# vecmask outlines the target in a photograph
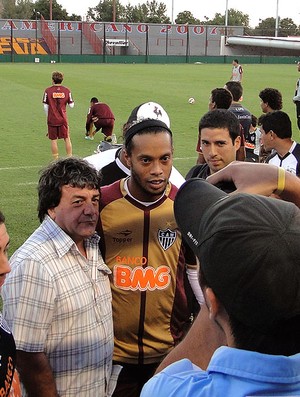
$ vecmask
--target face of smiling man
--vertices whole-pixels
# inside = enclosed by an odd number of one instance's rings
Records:
[[[138,200],[148,202],[154,201],[161,197],[165,190],[169,179],[172,167],[173,155],[172,139],[170,134],[165,131],[160,131],[162,132],[138,134],[132,138],[132,142],[133,146],[130,155],[126,151],[125,156],[126,160],[131,170],[131,176],[128,181],[128,186],[131,194]]]

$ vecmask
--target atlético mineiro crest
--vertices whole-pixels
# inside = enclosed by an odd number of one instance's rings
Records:
[[[161,246],[164,250],[166,250],[170,248],[172,246],[176,239],[177,235],[176,231],[173,231],[169,229],[164,229],[166,230],[159,230],[158,233],[158,239]]]

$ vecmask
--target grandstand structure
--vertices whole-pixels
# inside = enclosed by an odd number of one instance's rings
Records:
[[[225,34],[225,26],[172,25],[135,23],[63,21],[47,21],[42,17],[38,20],[0,20],[0,54],[6,54],[11,52],[17,55],[31,54],[42,55],[48,54],[81,55],[104,55],[165,55],[178,56],[193,55],[215,56],[220,55],[221,36]],[[243,27],[231,27],[227,29],[230,34],[238,35],[243,33]]]
[[[182,61],[191,59],[193,61],[198,57],[213,57],[241,55],[272,56],[298,56],[300,48],[300,41],[280,38],[250,38],[244,35],[244,28],[240,26],[155,24],[137,23],[103,22],[63,21],[46,20],[42,16],[35,20],[10,20],[0,19],[0,55],[3,61],[16,61],[23,56],[23,59],[28,60],[25,56],[30,56],[39,61],[54,59],[60,60],[62,56],[69,57],[70,61],[75,61],[75,57],[84,57],[85,61],[93,59],[101,62],[101,57],[105,61],[106,57],[122,57],[124,63],[130,57],[139,57],[146,63],[150,57],[170,57],[175,61],[176,57]]]

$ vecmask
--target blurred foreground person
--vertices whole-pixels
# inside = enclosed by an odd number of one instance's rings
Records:
[[[200,321],[196,322],[181,345],[181,359],[162,369],[144,387],[140,397],[158,396],[163,397],[187,396],[196,395],[200,397],[245,397],[257,395],[288,396],[298,396],[300,392],[300,248],[300,210],[294,204],[273,198],[243,193],[227,194],[204,180],[194,179],[186,182],[179,191],[176,197],[174,207],[176,219],[184,237],[200,261],[199,279],[205,299],[199,315]],[[226,342],[214,352],[208,363],[201,368],[195,364],[206,348],[205,339],[209,342],[213,337],[214,327],[208,335],[203,335],[203,328],[209,327],[208,322],[216,325],[224,335]],[[285,170],[278,174],[278,186],[284,189]],[[266,165],[244,163],[248,166],[270,167]],[[247,240],[247,256],[241,248]],[[217,177],[217,173],[210,178]]]

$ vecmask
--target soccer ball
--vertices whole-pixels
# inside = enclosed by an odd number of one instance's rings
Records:
[[[188,99],[188,103],[190,104],[194,104],[195,103],[195,99],[192,97]]]

